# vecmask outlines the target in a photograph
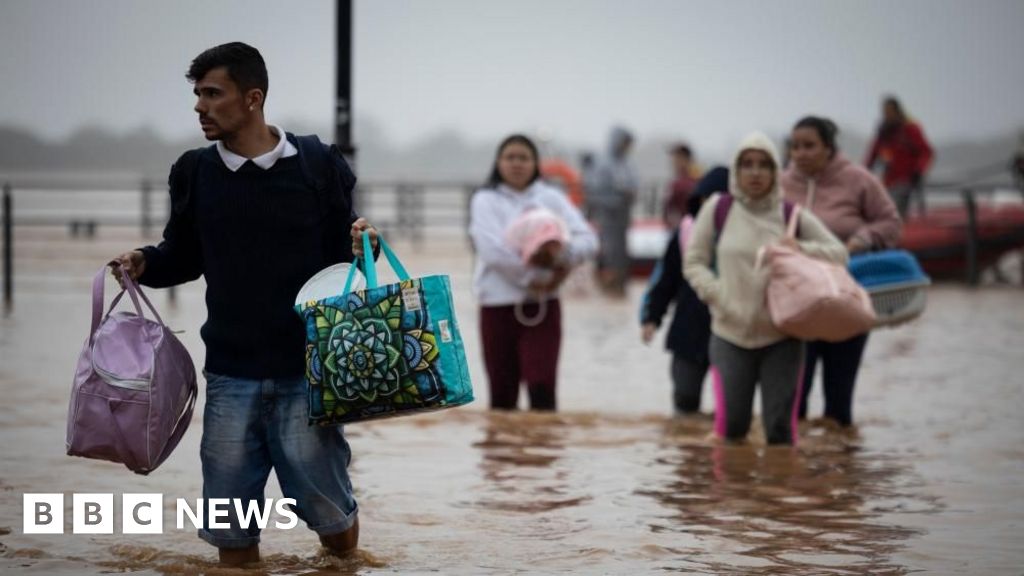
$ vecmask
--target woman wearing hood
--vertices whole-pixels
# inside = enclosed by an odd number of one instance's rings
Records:
[[[792,131],[790,141],[791,164],[781,177],[786,199],[799,204],[822,220],[832,233],[845,243],[850,254],[895,247],[900,237],[902,225],[897,208],[880,181],[866,169],[850,161],[838,151],[836,140],[838,130],[833,121],[809,115],[797,122]],[[816,341],[808,343],[799,413],[801,419],[806,417],[808,399],[818,359],[822,360],[825,404],[824,415],[844,426],[852,425],[852,404],[854,385],[868,337],[866,333],[842,342],[834,343]]]
[[[771,322],[766,303],[767,268],[756,268],[757,253],[761,247],[780,242],[793,243],[807,255],[845,264],[847,251],[816,216],[807,211],[799,211],[797,240],[785,239],[785,210],[779,184],[780,168],[776,148],[765,135],[755,132],[741,142],[731,168],[730,187],[733,199],[719,195],[704,203],[699,213],[685,254],[684,275],[711,311],[712,322],[709,352],[715,378],[715,432],[730,440],[743,440],[749,431],[755,387],[760,382],[762,403],[761,409],[766,441],[771,444],[795,444],[798,391],[804,352],[804,344],[779,332]],[[717,207],[724,198],[729,203],[727,212]]]

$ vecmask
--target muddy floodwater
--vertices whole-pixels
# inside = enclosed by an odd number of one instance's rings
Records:
[[[672,418],[667,356],[661,345],[641,345],[636,315],[643,284],[631,286],[627,300],[609,301],[592,292],[585,275],[573,279],[564,296],[564,331],[557,414],[490,413],[478,341],[476,307],[470,291],[471,255],[457,238],[434,247],[395,245],[412,274],[450,273],[478,400],[468,407],[427,415],[348,426],[354,456],[351,472],[361,510],[360,552],[343,562],[324,555],[308,529],[266,529],[262,541],[263,561],[254,572],[217,568],[215,549],[175,525],[175,498],[201,498],[199,447],[204,382],[192,427],[176,451],[157,472],[142,478],[115,464],[64,455],[65,414],[75,361],[88,330],[90,277],[106,258],[143,242],[134,235],[112,233],[74,243],[63,230],[25,229],[16,238],[15,310],[0,321],[0,573],[47,574],[383,574],[387,573],[492,574],[643,574],[673,572],[703,574],[1024,574],[1024,290],[1019,286],[968,287],[942,283],[930,289],[927,314],[910,325],[875,332],[870,338],[856,396],[856,431],[842,431],[815,420],[801,426],[798,448],[766,447],[755,426],[749,445],[727,447],[710,439],[711,417]],[[71,493],[84,493],[164,493],[164,534],[122,535],[118,518],[114,535],[70,535]],[[197,332],[205,317],[202,282],[180,288],[173,307],[164,291],[147,292],[202,366],[204,351]],[[25,493],[65,493],[67,534],[24,535],[21,504]],[[821,413],[820,384],[815,384],[810,413]],[[705,393],[703,412],[712,411],[712,394]],[[266,496],[281,496],[273,477]]]

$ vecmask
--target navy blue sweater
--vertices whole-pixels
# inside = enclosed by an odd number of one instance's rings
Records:
[[[331,153],[330,176],[326,192],[317,192],[301,168],[302,154],[278,160],[268,171],[248,162],[236,172],[229,171],[213,145],[199,152],[189,198],[182,193],[190,175],[182,174],[181,160],[172,167],[170,178],[172,213],[160,245],[143,247],[147,262],[140,283],[154,287],[168,287],[205,276],[208,317],[200,332],[207,348],[206,369],[216,374],[257,379],[301,376],[304,372],[305,329],[293,307],[296,294],[308,279],[327,265],[353,261],[349,229],[356,217],[350,196],[356,179],[341,157]]]

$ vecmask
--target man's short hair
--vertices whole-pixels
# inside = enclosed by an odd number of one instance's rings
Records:
[[[195,83],[204,77],[207,73],[216,68],[224,67],[232,81],[236,83],[243,93],[253,89],[259,89],[263,91],[265,101],[268,89],[268,76],[266,66],[263,58],[257,49],[242,42],[231,42],[208,49],[200,54],[192,61],[186,76],[190,82]]]

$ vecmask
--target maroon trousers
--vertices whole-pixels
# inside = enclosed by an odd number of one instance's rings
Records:
[[[559,299],[552,299],[547,302],[547,310],[544,318],[537,326],[527,327],[517,320],[513,306],[483,306],[480,310],[480,328],[484,360],[489,380],[491,408],[511,410],[517,407],[520,384],[525,381],[528,389],[531,410],[556,410],[556,391],[557,369],[561,337],[561,315]],[[522,307],[526,318],[535,318],[539,313],[539,304],[531,303]]]

